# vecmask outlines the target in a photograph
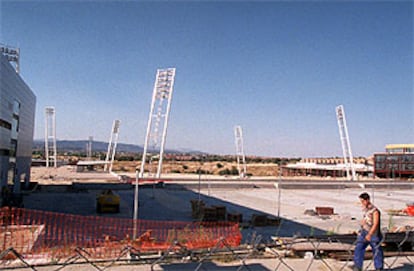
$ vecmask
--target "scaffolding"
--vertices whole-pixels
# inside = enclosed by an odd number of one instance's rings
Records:
[[[14,47],[0,43],[0,53],[1,53],[6,56],[8,61],[11,62],[15,63],[15,70],[18,75],[20,72],[20,48]]]
[[[113,123],[111,133],[110,140],[108,144],[108,148],[105,161],[104,171],[112,172],[113,163],[116,151],[117,144],[118,140],[120,123],[120,120],[114,120]],[[111,158],[110,163],[109,161]],[[108,166],[109,163],[109,167]]]
[[[152,168],[152,164],[155,159],[159,159],[157,171],[155,177],[160,179],[166,137],[168,124],[169,115],[175,75],[175,68],[170,68],[166,69],[158,69],[154,86],[151,106],[149,116],[144,147],[140,172],[140,177],[144,176],[145,165],[148,159],[149,167],[149,175],[153,175]]]
[[[352,181],[352,180],[356,180],[356,176],[355,169],[353,161],[353,157],[350,142],[347,126],[346,122],[345,113],[343,106],[344,105],[340,105],[336,107],[336,113],[339,131],[342,148],[344,160],[344,164],[346,169],[347,178]]]
[[[237,164],[239,173],[241,178],[243,178],[247,177],[247,173],[245,155],[244,151],[243,136],[242,129],[240,125],[238,125],[234,127],[235,142],[236,150]]]
[[[56,136],[56,127],[55,108],[50,106],[45,108],[45,151],[46,167],[50,167],[50,162],[52,161],[54,167],[57,167],[57,159]]]

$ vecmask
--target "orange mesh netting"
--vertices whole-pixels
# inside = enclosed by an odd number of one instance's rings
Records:
[[[136,224],[135,240],[131,240],[134,234],[134,220],[130,219],[93,216],[84,216],[15,208],[0,208],[0,252],[12,247],[18,253],[27,257],[36,256],[60,258],[73,255],[75,248],[83,248],[92,258],[117,257],[122,249],[129,246],[139,251],[166,250],[176,243],[189,249],[214,247],[220,240],[224,240],[228,246],[239,246],[241,239],[241,235],[238,224],[230,222],[185,222],[137,220]]]

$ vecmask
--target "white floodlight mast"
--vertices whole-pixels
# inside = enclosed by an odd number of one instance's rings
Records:
[[[108,148],[105,161],[104,171],[106,171],[108,168],[109,159],[111,159],[111,161],[109,165],[109,172],[112,172],[112,169],[118,140],[120,123],[120,120],[114,120],[112,127],[111,132],[110,140],[108,144]]]
[[[48,133],[49,129],[48,125],[49,127],[48,117],[49,119],[48,112],[48,108],[46,108],[45,111],[45,153],[46,167],[49,167],[49,138]]]
[[[168,69],[166,74],[167,78],[164,80],[166,89],[168,89],[168,99],[165,117],[165,123],[163,129],[161,145],[160,151],[160,155],[157,173],[157,178],[159,178],[161,174],[163,157],[165,146],[169,116],[171,105],[171,100],[173,92],[174,81],[175,77],[175,68],[171,69]]]
[[[143,153],[140,174],[139,172],[141,178],[143,175],[149,146],[151,143],[151,151],[155,151],[158,146],[160,140],[161,140],[159,155],[159,161],[156,176],[156,178],[160,178],[165,144],[170,110],[175,76],[175,68],[169,68],[167,69],[158,69],[154,86],[152,100],[148,122],[146,136]],[[159,129],[162,125],[162,134],[160,139]],[[167,99],[167,104],[163,103]],[[154,156],[150,158],[152,160]]]
[[[89,140],[87,144],[87,158],[90,159],[91,159],[92,155],[92,148],[93,140],[93,136],[89,136]]]
[[[240,125],[238,125],[234,127],[235,142],[236,148],[237,164],[239,173],[242,178],[247,176],[247,172],[246,165],[244,149],[242,129]],[[241,166],[241,161],[243,166],[242,168]]]
[[[350,142],[347,126],[346,122],[345,113],[343,106],[344,105],[340,105],[336,107],[336,113],[341,142],[344,159],[344,163],[346,167],[346,171],[348,179],[352,180],[356,180],[356,176],[355,169],[353,161],[353,157]]]
[[[46,167],[49,167],[51,158],[53,161],[54,167],[57,167],[57,159],[56,138],[56,128],[55,108],[53,107],[46,107],[45,110],[45,149]],[[48,146],[51,144],[53,146]]]

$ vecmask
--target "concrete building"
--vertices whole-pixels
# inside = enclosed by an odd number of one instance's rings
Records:
[[[345,164],[322,164],[311,162],[300,162],[293,164],[289,164],[281,167],[282,172],[282,176],[289,177],[308,176],[341,178],[346,177],[346,170],[347,168]],[[354,164],[355,170],[358,176],[368,176],[372,175],[373,167],[369,165],[363,164]]]
[[[298,163],[288,164],[281,167],[282,175],[287,177],[306,176],[342,178],[347,176],[346,172],[347,168],[345,164],[343,158],[303,158]],[[371,176],[373,172],[373,167],[370,159],[362,157],[355,158],[354,156],[353,161],[355,170],[358,176]]]
[[[414,144],[388,144],[385,149],[386,149],[384,153],[374,153],[374,174],[381,178],[414,178]]]
[[[24,181],[27,185],[30,180],[30,171],[32,152],[36,98],[33,92],[9,62],[7,58],[4,54],[0,53],[0,154],[0,186],[2,188],[8,185],[12,186],[13,192],[18,193],[20,190],[20,181]]]

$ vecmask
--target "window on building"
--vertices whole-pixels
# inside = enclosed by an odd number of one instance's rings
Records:
[[[19,117],[14,115],[12,119],[12,132],[11,136],[13,139],[17,139],[18,134],[19,130]]]
[[[10,149],[9,156],[12,157],[16,157],[17,147],[17,140],[13,139],[11,139]]]
[[[387,156],[387,161],[392,162],[397,162],[398,160],[398,156],[394,155],[392,156]]]
[[[2,119],[0,119],[0,127],[3,127],[9,130],[11,130],[12,125],[10,125],[12,124]]]
[[[14,99],[13,106],[13,114],[17,115],[18,116],[20,112],[20,107],[21,105],[19,101],[15,100]]]
[[[13,185],[14,184],[14,180],[16,168],[16,164],[14,163],[9,163],[8,178],[7,177],[8,183],[9,185]]]

